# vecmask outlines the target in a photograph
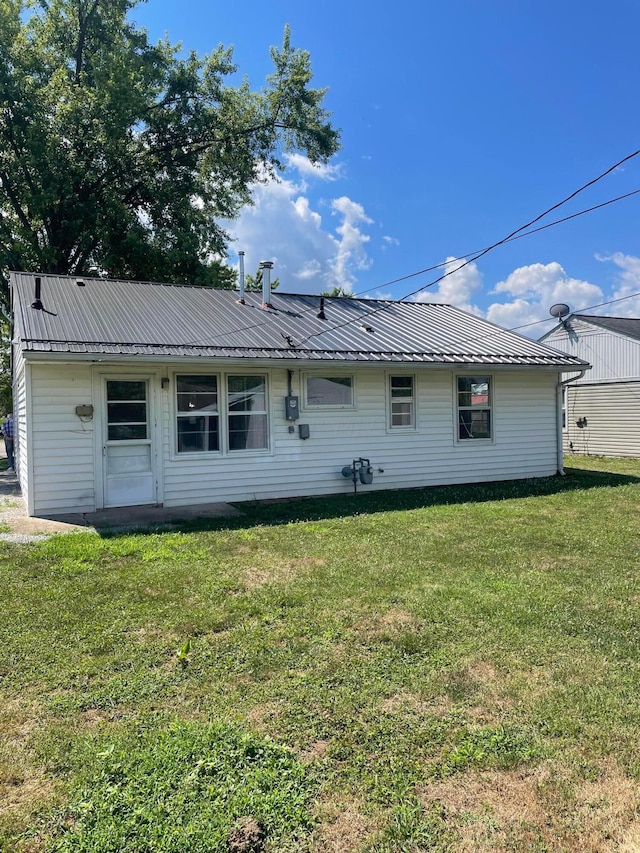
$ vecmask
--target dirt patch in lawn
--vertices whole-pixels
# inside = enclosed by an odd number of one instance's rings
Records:
[[[362,804],[354,800],[350,802],[323,803],[319,810],[320,825],[317,829],[311,849],[313,853],[355,853],[362,850],[363,843],[377,828],[374,820],[363,813]]]
[[[447,717],[452,711],[455,706],[449,700],[443,697],[438,697],[430,701],[425,701],[418,696],[407,691],[401,691],[388,697],[381,701],[378,707],[383,713],[392,714],[396,714],[404,711],[408,711],[433,716],[439,718]]]
[[[468,853],[486,850],[499,853],[514,850],[538,849],[561,850],[571,853],[613,853],[627,847],[635,852],[634,839],[640,838],[640,784],[626,777],[611,760],[602,765],[600,775],[593,781],[564,777],[551,765],[524,771],[487,771],[469,772],[428,785],[422,792],[421,797],[425,805],[442,804],[449,820],[459,833],[460,841],[455,853]]]
[[[253,589],[271,583],[282,583],[298,579],[305,576],[316,567],[323,565],[325,561],[321,558],[309,557],[276,560],[272,554],[266,554],[264,562],[260,562],[259,555],[254,555],[255,559],[251,565],[240,568],[240,578],[245,589]]]

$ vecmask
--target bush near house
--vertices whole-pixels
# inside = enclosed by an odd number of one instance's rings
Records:
[[[128,535],[68,535],[29,545],[0,544],[3,614],[0,633],[0,848],[18,851],[454,851],[607,851],[636,849],[640,840],[640,769],[636,725],[640,715],[639,556],[640,460],[573,459],[564,478],[246,506],[243,518]]]

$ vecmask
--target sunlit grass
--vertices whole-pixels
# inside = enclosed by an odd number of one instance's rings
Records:
[[[255,850],[422,850],[607,851],[640,839],[640,764],[636,750],[640,695],[639,540],[640,460],[568,459],[568,478],[246,506],[244,518],[192,523],[177,532],[112,536],[76,534],[26,546],[0,545],[4,620],[0,632],[0,834],[8,850],[221,850],[250,842]],[[191,811],[204,792],[212,807]]]

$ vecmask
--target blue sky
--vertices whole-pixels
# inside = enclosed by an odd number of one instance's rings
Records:
[[[245,250],[248,272],[261,260],[274,259],[282,291],[314,293],[339,285],[358,293],[397,299],[433,280],[434,272],[391,285],[390,281],[495,243],[640,147],[640,51],[640,4],[635,0],[554,0],[451,0],[387,3],[365,1],[246,0],[241,5],[208,0],[149,0],[131,12],[154,40],[164,35],[203,55],[221,43],[233,47],[239,70],[257,89],[270,71],[269,46],[281,44],[285,23],[290,25],[293,45],[310,51],[316,87],[328,87],[326,103],[342,133],[342,149],[325,169],[313,169],[303,157],[292,157],[281,182],[255,188],[255,205],[228,227],[233,237],[228,263],[237,264],[236,250]],[[564,300],[575,310],[640,291],[640,195],[497,249],[425,291],[418,299],[450,302],[510,328],[545,317],[552,303]],[[540,223],[565,216],[640,188],[640,155]],[[614,316],[640,316],[640,299],[627,299],[599,311]],[[546,326],[534,326],[528,334],[541,335]]]

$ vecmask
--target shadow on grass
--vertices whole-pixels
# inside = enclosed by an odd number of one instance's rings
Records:
[[[566,475],[510,481],[370,492],[360,491],[356,494],[244,502],[233,504],[243,514],[231,517],[180,519],[178,507],[167,525],[150,526],[149,529],[189,532],[236,529],[359,516],[372,513],[420,509],[429,506],[450,505],[546,496],[579,490],[629,485],[640,482],[640,476],[577,468],[569,468]],[[103,527],[97,531],[104,537],[127,535],[133,531]]]

